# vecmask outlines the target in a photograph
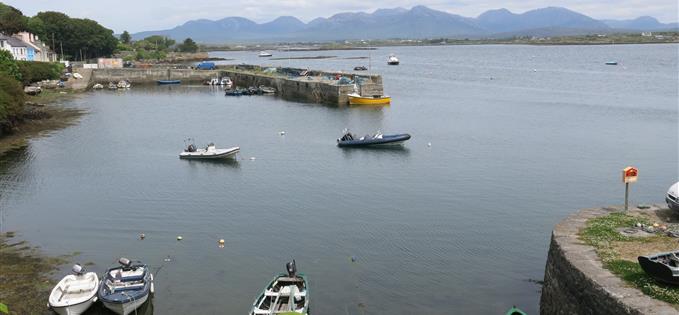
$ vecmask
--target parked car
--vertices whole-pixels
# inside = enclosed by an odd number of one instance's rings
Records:
[[[211,62],[200,62],[196,67],[196,69],[203,70],[214,70],[216,66],[215,67],[215,63]]]
[[[665,199],[667,204],[670,209],[674,211],[679,212],[679,182],[677,182],[670,186]]]

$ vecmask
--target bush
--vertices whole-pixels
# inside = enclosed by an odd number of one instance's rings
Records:
[[[63,70],[63,64],[59,63],[40,62],[28,61],[19,61],[17,62],[22,78],[22,82],[26,85],[31,83],[40,81],[45,80],[54,80],[59,79]]]
[[[3,72],[11,76],[17,80],[21,80],[22,78],[17,63],[14,59],[13,55],[7,50],[0,49],[0,72]]]
[[[20,114],[23,108],[25,97],[22,84],[10,77],[6,76],[0,76],[0,125],[1,125],[8,120],[12,120]]]

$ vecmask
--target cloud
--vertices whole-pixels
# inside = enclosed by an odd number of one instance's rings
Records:
[[[219,19],[230,16],[242,16],[258,22],[266,22],[283,15],[292,15],[306,22],[317,17],[328,17],[338,12],[358,11],[371,12],[379,8],[410,7],[417,5],[425,5],[438,10],[469,17],[475,17],[489,9],[506,8],[516,13],[549,6],[562,6],[598,19],[629,19],[644,15],[654,16],[663,22],[677,22],[678,18],[678,5],[676,0],[505,0],[455,0],[451,1],[431,0],[410,1],[406,0],[376,0],[372,1],[358,0],[202,0],[189,1],[181,0],[148,1],[118,0],[113,2],[97,0],[75,0],[63,1],[41,0],[7,0],[3,2],[21,9],[27,15],[33,15],[40,11],[61,11],[73,17],[91,18],[118,32],[125,30],[133,32],[171,28],[190,20],[199,19]]]

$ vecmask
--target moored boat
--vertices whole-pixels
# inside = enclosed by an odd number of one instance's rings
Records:
[[[287,273],[282,273],[275,277],[273,279],[258,296],[253,304],[249,313],[251,315],[280,314],[292,315],[293,314],[303,314],[308,315],[309,311],[309,289],[307,277],[303,274],[298,275],[295,260],[286,264]]]
[[[616,61],[608,61],[604,63],[607,65],[618,65],[618,62]]]
[[[181,80],[157,80],[157,83],[160,85],[179,84],[181,83]]]
[[[264,51],[262,51],[257,55],[260,57],[272,57],[272,54],[268,52]]]
[[[679,285],[679,258],[677,255],[679,251],[675,251],[673,252],[667,252],[644,256],[638,256],[638,261],[641,267],[646,273],[657,281],[668,284]]]
[[[154,292],[153,283],[153,276],[148,266],[140,262],[134,263],[126,258],[120,258],[118,262],[121,266],[108,269],[102,280],[98,292],[98,296],[106,308],[120,315],[127,315],[133,312],[147,301],[150,294]]]
[[[224,77],[220,80],[219,84],[225,87],[226,88],[231,88],[231,87],[233,83],[230,77]]]
[[[240,151],[240,147],[233,147],[225,149],[217,149],[213,143],[208,144],[205,149],[198,149],[195,145],[191,143],[187,147],[184,151],[179,154],[180,159],[214,159],[229,158],[233,157]]]
[[[99,283],[98,276],[93,272],[87,272],[81,265],[77,264],[72,267],[73,274],[68,275],[60,280],[50,293],[48,303],[49,307],[58,314],[63,315],[78,315],[84,313],[93,303],[97,301],[97,290]]]
[[[390,54],[387,61],[388,65],[399,65],[400,63],[399,59],[394,55],[396,54]]]
[[[239,96],[243,95],[243,90],[239,89],[227,89],[225,92],[225,96]]]
[[[391,100],[391,96],[382,95],[362,96],[357,93],[352,93],[347,95],[349,99],[349,104],[352,105],[389,105]]]
[[[337,143],[338,147],[361,147],[372,146],[395,145],[401,145],[412,137],[408,134],[403,134],[385,135],[379,132],[373,135],[367,135],[360,138],[356,136],[349,132],[345,132],[345,134],[341,138],[337,139]]]
[[[274,94],[276,93],[276,89],[272,87],[263,86],[259,86],[258,89],[261,94]]]
[[[363,66],[358,66],[354,67],[354,70],[357,71],[366,71],[367,69],[367,67]]]

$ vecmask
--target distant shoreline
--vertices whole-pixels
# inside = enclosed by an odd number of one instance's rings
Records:
[[[292,52],[324,51],[333,50],[374,50],[379,47],[412,46],[416,47],[425,46],[482,45],[523,45],[546,46],[579,45],[623,45],[646,44],[679,44],[679,32],[658,32],[647,35],[639,33],[605,34],[547,37],[529,36],[498,39],[454,39],[444,38],[416,40],[412,39],[368,40],[336,42],[311,42],[267,44],[260,43],[255,44],[231,46],[226,44],[222,45],[205,45],[201,48],[206,51],[251,51],[272,50]]]

